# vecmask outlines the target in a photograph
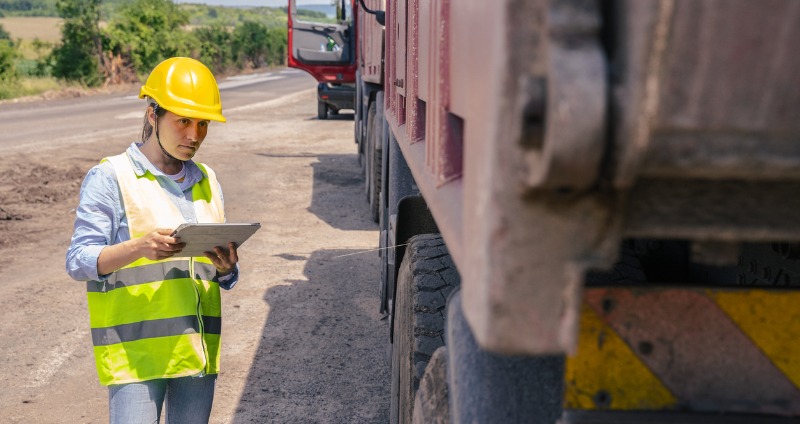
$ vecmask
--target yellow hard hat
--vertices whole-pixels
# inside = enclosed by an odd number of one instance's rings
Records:
[[[219,89],[212,73],[205,65],[195,59],[183,57],[173,57],[162,62],[155,67],[140,90],[139,98],[150,97],[161,107],[178,115],[198,119],[205,119],[226,122],[222,112]]]

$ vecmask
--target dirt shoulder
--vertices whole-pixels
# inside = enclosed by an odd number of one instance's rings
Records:
[[[368,218],[363,185],[352,139],[352,119],[317,120],[313,90],[231,112],[228,124],[213,127],[197,158],[215,169],[224,191],[229,222],[261,222],[263,228],[240,249],[241,280],[233,290],[223,293],[223,357],[212,417],[213,423],[388,422],[387,323],[378,312],[378,258],[374,252],[353,254],[376,247],[378,227]],[[103,157],[123,151],[136,134],[121,134],[62,146],[57,139],[47,148],[0,156],[0,263],[8,279],[0,289],[0,304],[5,318],[0,326],[0,384],[13,389],[0,393],[0,408],[8,422],[60,423],[66,422],[107,423],[106,390],[96,382],[83,283],[71,281],[64,271],[64,254],[69,243],[80,184],[87,170]]]

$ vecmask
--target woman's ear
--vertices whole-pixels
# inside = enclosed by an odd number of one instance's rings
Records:
[[[148,106],[146,113],[147,115],[147,119],[151,126],[155,126],[155,121],[157,118],[153,107],[152,106]]]

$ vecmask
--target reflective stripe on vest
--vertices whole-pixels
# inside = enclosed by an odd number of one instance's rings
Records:
[[[154,261],[142,258],[112,273],[105,282],[91,281],[86,284],[96,365],[101,385],[120,384],[156,379],[218,373],[221,313],[219,284],[215,281],[216,269],[205,256]],[[174,228],[184,222],[184,218],[156,177],[149,172],[137,177],[127,153],[107,158],[115,170],[131,238],[140,237],[157,228]],[[216,176],[210,169],[198,164],[205,177],[191,188],[194,211],[198,222],[225,222]]]

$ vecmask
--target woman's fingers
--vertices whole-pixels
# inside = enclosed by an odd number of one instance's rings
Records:
[[[229,243],[227,250],[219,246],[215,247],[213,251],[204,252],[205,256],[210,259],[220,274],[225,274],[230,273],[233,269],[238,261],[238,256],[235,243]]]

